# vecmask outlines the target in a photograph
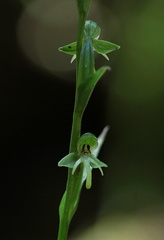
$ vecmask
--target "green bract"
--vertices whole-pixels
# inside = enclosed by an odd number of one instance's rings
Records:
[[[84,31],[84,37],[83,42],[85,42],[89,40],[90,39],[92,40],[92,44],[93,50],[102,55],[108,60],[109,60],[108,56],[106,54],[110,53],[111,52],[120,48],[120,46],[110,42],[102,40],[98,40],[99,36],[100,36],[101,30],[99,26],[94,22],[90,20],[88,20],[87,22],[86,20]],[[76,57],[76,47],[77,43],[75,42],[69,44],[59,48],[60,51],[71,55],[74,55],[71,61],[72,62]]]
[[[58,166],[69,167],[67,168],[72,168],[72,173],[73,175],[80,164],[83,164],[83,181],[87,180],[86,181],[86,187],[87,189],[91,188],[92,182],[92,168],[99,168],[100,171],[103,176],[102,166],[103,167],[107,167],[107,165],[96,158],[92,153],[93,150],[98,147],[98,140],[93,134],[89,133],[84,133],[80,138],[77,144],[77,152],[70,153],[63,158],[59,161]]]

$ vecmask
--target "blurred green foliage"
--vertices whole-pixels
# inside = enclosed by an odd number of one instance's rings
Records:
[[[107,163],[109,160],[109,165],[108,174],[105,174],[106,182],[104,189],[104,212],[108,211],[119,212],[136,211],[140,208],[153,205],[157,205],[163,202],[164,197],[163,180],[164,165],[163,160],[163,124],[164,110],[163,106],[164,94],[164,70],[163,66],[164,60],[164,45],[164,30],[163,26],[164,22],[163,15],[164,1],[147,1],[140,4],[136,1],[132,1],[138,4],[132,10],[130,1],[121,1],[128,4],[120,9],[116,2],[112,7],[117,19],[119,23],[118,44],[120,44],[121,48],[114,66],[114,73],[110,87],[109,93],[110,99],[108,111],[110,115],[111,133],[109,145],[109,152],[107,149]]]

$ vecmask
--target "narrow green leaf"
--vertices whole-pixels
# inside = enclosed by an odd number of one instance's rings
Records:
[[[95,86],[100,79],[107,70],[110,70],[110,67],[108,66],[104,66],[100,68],[94,73],[94,74],[92,78],[92,85]]]
[[[61,200],[59,207],[59,212],[60,220],[62,220],[64,212],[65,203],[66,197],[66,191],[65,191]]]
[[[94,73],[90,79],[86,79],[88,80],[83,82],[78,86],[77,93],[77,100],[78,102],[77,111],[80,115],[82,113],[87,105],[91,95],[97,83],[102,76],[106,71],[110,69],[111,68],[107,66],[103,66]]]

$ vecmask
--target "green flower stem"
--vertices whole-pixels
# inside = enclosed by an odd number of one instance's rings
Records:
[[[77,4],[78,14],[78,26],[77,43],[76,58],[76,81],[78,78],[79,66],[79,62],[80,56],[82,45],[84,30],[85,22],[87,17],[90,6],[91,0],[76,0]]]
[[[75,105],[73,114],[72,127],[71,136],[70,143],[70,147],[69,152],[72,153],[70,152],[75,152],[76,150],[77,145],[77,141],[79,140],[81,132],[82,115],[83,114],[79,114],[77,111],[76,104]],[[76,103],[76,100],[75,101]]]
[[[83,168],[81,164],[77,170],[73,175],[72,173],[72,169],[68,169],[68,174],[66,190],[61,201],[60,206],[59,214],[60,216],[60,222],[59,227],[58,240],[66,240],[67,238],[70,223],[73,216],[77,208],[79,200],[81,190],[83,182]],[[82,115],[78,113],[77,114],[76,105],[76,99],[75,101],[75,105],[73,115],[73,119],[71,136],[70,145],[70,151],[68,152],[72,152],[76,151],[77,141],[78,141],[80,136],[81,128]]]
[[[80,54],[82,46],[83,35],[84,33],[84,29],[86,17],[85,15],[81,15],[83,16],[79,16],[78,23],[78,27],[79,25],[78,30],[77,41],[76,60],[76,81],[78,78],[79,64]]]
[[[69,169],[68,172],[68,177],[66,190],[64,194],[61,202],[60,207],[61,208],[63,207],[60,212],[60,223],[59,227],[58,240],[66,240],[67,238],[69,227],[71,220],[77,208],[79,200],[82,184],[83,173],[82,164],[72,176],[72,169]]]
[[[77,208],[79,200],[81,190],[83,182],[82,180],[83,178],[83,168],[81,164],[77,170],[73,175],[71,169],[68,170],[68,178],[67,183],[66,190],[62,198],[60,205],[59,213],[60,217],[59,231],[58,234],[58,240],[66,240],[68,235],[69,226],[72,218]],[[76,150],[77,142],[80,136],[81,131],[81,127],[82,117],[83,113],[79,114],[77,111],[78,106],[77,97],[77,89],[78,83],[77,83],[79,71],[79,62],[82,45],[84,29],[85,23],[89,8],[90,4],[90,0],[77,0],[77,4],[79,15],[78,27],[77,46],[76,55],[77,53],[76,66],[76,86],[75,101],[75,105],[73,115],[73,119],[71,135],[70,146],[70,152],[72,152]]]

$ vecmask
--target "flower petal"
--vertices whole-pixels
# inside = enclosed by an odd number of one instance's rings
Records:
[[[76,162],[73,167],[72,174],[74,174],[74,173],[79,165],[80,165],[82,161],[80,157]]]
[[[59,47],[59,51],[63,52],[67,54],[74,55],[76,54],[76,48],[77,42],[72,42],[74,43],[71,43],[61,47]]]
[[[78,157],[77,158],[77,153],[73,152],[74,153],[70,153],[60,160],[58,164],[59,167],[64,167],[73,168]]]
[[[95,40],[94,38],[93,42],[94,50],[98,53],[103,55],[104,54],[105,54],[109,53],[120,48],[120,46],[110,42],[102,40]]]
[[[107,167],[107,165],[99,160],[95,157],[92,155],[90,157],[90,164],[92,168],[99,168],[100,171],[103,176],[103,172],[101,167]]]

